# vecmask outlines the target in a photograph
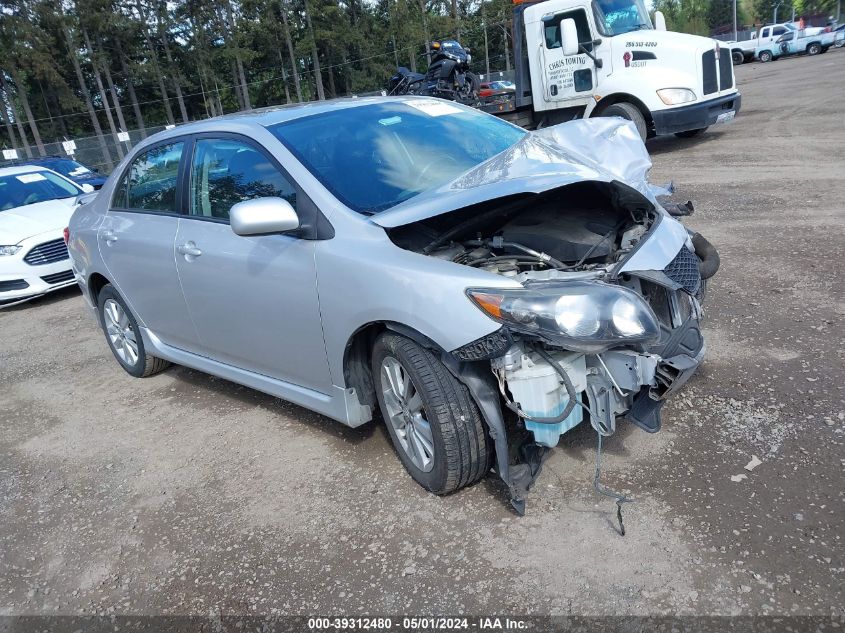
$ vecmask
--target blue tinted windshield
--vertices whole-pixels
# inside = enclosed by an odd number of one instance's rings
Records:
[[[603,35],[611,36],[639,30],[649,30],[653,29],[649,15],[642,0],[593,0],[593,8],[597,24]]]
[[[273,126],[271,130],[314,176],[342,202],[355,211],[370,214],[384,210],[427,190],[439,187],[511,146],[526,135],[525,131],[489,115],[442,100],[421,99],[410,101],[395,101],[344,108],[297,119]]]
[[[71,183],[52,173],[45,171],[32,171],[34,172],[20,173],[0,177],[0,212],[11,209],[56,199],[73,197],[81,194],[82,190]]]

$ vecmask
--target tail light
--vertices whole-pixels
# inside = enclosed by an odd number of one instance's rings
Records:
[[[63,236],[64,242],[67,246],[68,245],[69,239],[69,229],[70,228],[66,227],[63,230]]]

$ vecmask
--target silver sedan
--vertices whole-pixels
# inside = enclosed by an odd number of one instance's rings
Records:
[[[467,107],[429,98],[371,98],[271,109],[181,126],[146,139],[116,168],[97,197],[74,212],[69,228],[69,248],[75,275],[118,363],[132,376],[146,377],[176,362],[295,402],[353,427],[381,415],[403,464],[416,482],[442,495],[476,482],[495,467],[519,512],[545,456],[562,435],[586,419],[600,436],[612,434],[620,418],[652,432],[660,428],[660,406],[693,375],[705,347],[698,325],[704,282],[719,266],[714,248],[666,213],[645,177],[651,163],[635,129],[621,119],[580,120],[531,133]]]

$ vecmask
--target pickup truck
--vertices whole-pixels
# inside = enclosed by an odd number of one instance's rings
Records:
[[[774,42],[783,35],[798,30],[798,25],[794,22],[784,22],[786,23],[773,24],[762,27],[758,30],[756,36],[748,40],[737,42],[734,41],[726,43],[731,50],[732,59],[735,66],[755,59],[758,49]],[[804,31],[806,35],[817,35],[825,30],[819,27],[807,27]]]
[[[831,32],[818,31],[818,29],[807,29],[791,31],[782,35],[775,41],[758,47],[754,55],[760,62],[766,62],[778,59],[779,57],[803,53],[814,55],[826,52],[834,44],[835,34]]]

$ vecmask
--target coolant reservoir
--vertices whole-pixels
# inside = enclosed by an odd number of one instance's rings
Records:
[[[515,402],[519,404],[521,410],[530,417],[545,418],[554,417],[562,413],[569,400],[567,391],[554,367],[536,353],[522,355],[519,368],[505,372],[506,382]],[[556,446],[560,436],[580,423],[583,419],[583,409],[577,405],[564,420],[555,424],[546,424],[525,420],[525,427],[532,432],[537,443],[550,447]],[[569,376],[578,395],[586,388],[586,366],[584,356],[576,353],[556,352],[550,355]]]

